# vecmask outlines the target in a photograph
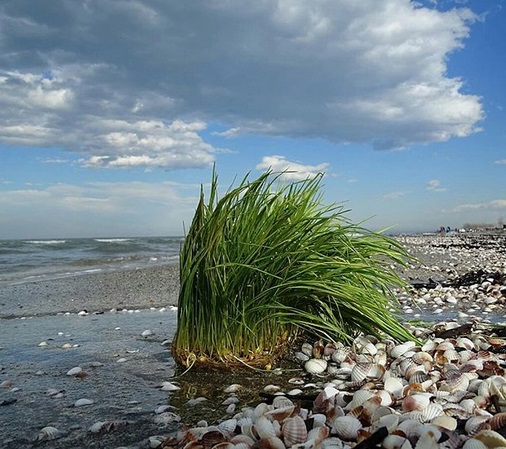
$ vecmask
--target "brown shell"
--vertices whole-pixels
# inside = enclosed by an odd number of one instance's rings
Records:
[[[502,429],[506,426],[506,412],[502,412],[495,415],[488,420],[488,424],[489,424],[491,429],[493,430],[497,430]]]
[[[304,420],[299,416],[296,416],[286,419],[282,427],[282,431],[283,439],[285,443],[286,447],[291,447],[292,445],[302,443],[306,441],[308,433]]]

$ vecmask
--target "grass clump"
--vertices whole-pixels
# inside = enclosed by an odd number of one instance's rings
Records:
[[[207,203],[202,188],[199,202],[180,254],[180,287],[177,330],[172,345],[173,358],[186,365],[196,364],[229,366],[243,363],[259,367],[269,366],[286,351],[292,341],[304,331],[325,339],[337,341],[348,341],[361,332],[374,335],[385,334],[399,341],[413,338],[391,311],[394,300],[392,288],[406,286],[390,267],[392,263],[404,264],[409,256],[400,244],[380,233],[370,232],[346,219],[344,207],[337,205],[326,206],[322,204],[321,176],[289,184],[281,183],[278,175],[267,172],[250,182],[247,175],[238,186],[219,198],[217,177],[214,172]]]

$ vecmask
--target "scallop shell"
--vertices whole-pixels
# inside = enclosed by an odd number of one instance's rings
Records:
[[[233,418],[232,418],[221,422],[221,423],[216,427],[223,432],[231,434],[234,432],[237,426],[237,419]]]
[[[304,366],[306,371],[311,374],[320,374],[324,372],[327,368],[328,364],[326,360],[322,359],[314,359],[314,358],[307,361]]]
[[[506,447],[506,439],[500,434],[492,430],[483,430],[474,436],[474,438],[482,442],[489,448],[493,448]]]
[[[362,425],[360,421],[355,417],[347,415],[338,417],[334,420],[332,427],[332,432],[342,439],[347,441],[356,440],[359,430],[362,429]]]
[[[272,422],[268,418],[264,416],[260,416],[254,425],[254,428],[260,439],[268,439],[276,436],[276,432]]]
[[[275,396],[272,402],[272,406],[275,408],[283,408],[290,407],[295,405],[292,400],[283,395],[277,395],[279,396]]]
[[[260,440],[256,442],[255,447],[255,448],[260,449],[286,449],[286,448],[282,440],[278,437],[271,437],[269,438],[260,439]]]
[[[430,402],[430,397],[427,395],[418,394],[414,394],[405,397],[402,402],[402,409],[407,412],[418,411],[424,410],[428,406]]]
[[[42,428],[37,435],[34,440],[35,442],[42,441],[53,440],[61,437],[62,436],[62,432],[58,429],[55,427],[51,426],[47,426],[43,428]]]
[[[470,437],[475,435],[485,428],[489,428],[487,422],[489,418],[488,416],[480,415],[481,416],[476,416],[469,418],[465,424],[464,428],[466,432]]]
[[[453,431],[456,429],[457,425],[458,424],[456,419],[452,417],[445,414],[443,415],[437,416],[433,419],[431,420],[431,424],[435,425],[448,430]]]
[[[491,429],[494,430],[498,430],[503,428],[506,427],[506,414],[505,412],[501,412],[496,414],[488,420],[488,424],[489,424]]]
[[[395,359],[403,355],[414,348],[415,348],[415,343],[413,342],[407,342],[395,346],[391,349],[390,354],[391,358]]]
[[[462,447],[462,449],[489,449],[483,442],[474,438],[470,438],[472,439],[467,440]]]
[[[390,377],[384,380],[384,389],[390,393],[393,397],[398,398],[402,396],[402,391],[404,386],[402,382],[399,378],[394,377]]]
[[[295,444],[305,442],[308,436],[308,432],[304,420],[299,416],[295,416],[290,418],[286,419],[282,426],[282,433],[283,437],[286,447],[290,447]]]

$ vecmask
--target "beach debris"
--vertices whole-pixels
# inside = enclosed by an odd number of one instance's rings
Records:
[[[172,423],[176,423],[180,422],[181,418],[178,414],[168,411],[166,411],[159,414],[158,415],[157,413],[153,419],[154,423],[161,427],[164,427]]]
[[[120,357],[117,361],[117,363],[124,363],[128,361],[128,359],[123,357],[121,359]]]
[[[52,426],[46,426],[40,430],[34,439],[34,442],[46,441],[58,439],[64,435],[64,433],[57,428]]]
[[[224,393],[228,394],[232,393],[236,393],[243,389],[243,386],[240,384],[235,383],[230,385],[224,389]]]
[[[152,330],[148,329],[147,329],[145,330],[141,333],[141,335],[144,339],[145,338],[149,337],[155,334],[154,333]]]
[[[84,398],[83,398],[76,400],[74,403],[74,407],[81,407],[90,405],[94,404],[94,401],[90,399]]]
[[[82,374],[83,372],[82,368],[78,366],[77,366],[67,371],[66,375],[69,376],[77,376]]]
[[[124,420],[106,420],[104,421],[98,421],[93,424],[88,430],[92,433],[107,433],[121,429],[127,426],[132,424],[132,421]]]
[[[160,385],[160,390],[164,391],[168,391],[170,392],[180,390],[180,387],[174,383],[167,381],[163,381]]]
[[[79,311],[77,314],[79,316],[87,316],[89,315],[88,311],[84,309],[84,310]]]
[[[12,388],[14,384],[11,380],[7,379],[0,383],[0,388]]]
[[[48,346],[48,342],[46,341],[41,341],[38,345],[38,347],[46,347]]]

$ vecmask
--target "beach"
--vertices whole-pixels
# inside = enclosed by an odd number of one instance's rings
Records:
[[[163,382],[173,380],[179,373],[170,354],[170,342],[176,329],[176,310],[179,282],[177,265],[170,264],[43,279],[32,282],[8,283],[0,287],[0,447],[22,449],[35,447],[60,448],[92,447],[97,448],[154,448],[153,437],[159,435],[161,439],[174,435],[180,426],[181,401],[207,396],[204,405],[195,406],[190,424],[196,424],[203,407],[221,418],[228,416],[217,392],[230,383],[247,378],[251,373],[210,378],[184,377],[176,379],[183,391],[177,399],[174,393],[163,389]],[[500,283],[494,286],[498,294],[496,301],[485,302],[491,295],[469,294],[473,287],[478,293],[483,286],[443,287],[444,281],[457,281],[467,273],[485,270],[483,283],[493,273],[505,274],[504,234],[481,236],[440,235],[399,237],[399,241],[420,259],[399,271],[408,282],[420,284],[418,290],[400,296],[405,318],[431,317],[434,322],[452,319],[461,323],[476,320],[483,323],[503,320],[506,289]],[[256,375],[247,381],[255,386],[281,381],[275,372],[264,377]],[[75,374],[67,374],[74,368],[79,368]],[[435,288],[430,287],[431,282],[438,284]]]

